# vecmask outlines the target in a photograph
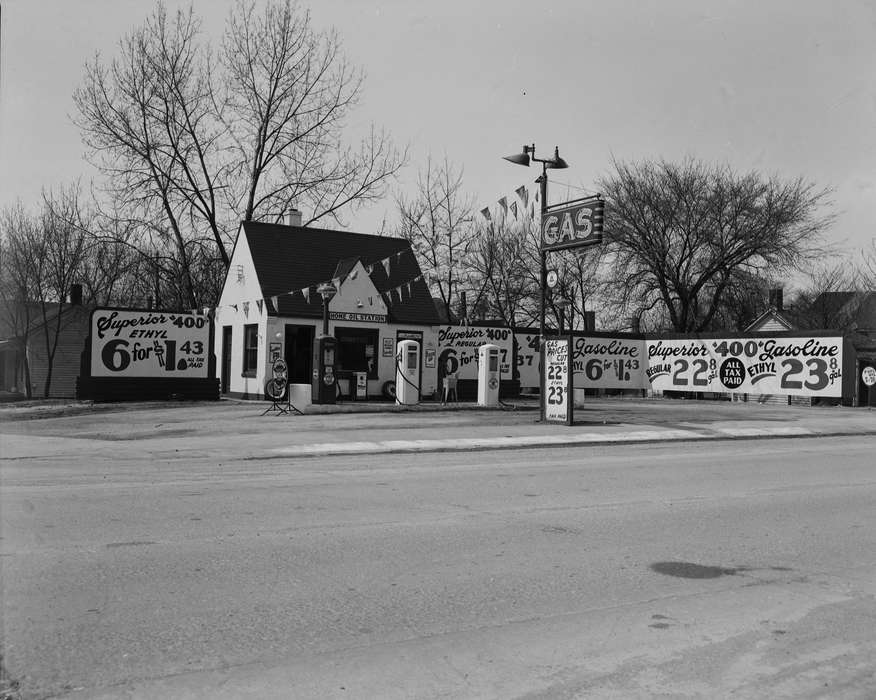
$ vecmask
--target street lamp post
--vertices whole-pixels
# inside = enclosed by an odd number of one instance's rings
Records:
[[[540,229],[544,224],[546,217],[548,189],[547,169],[563,169],[568,168],[567,162],[559,156],[558,147],[555,147],[554,157],[549,159],[540,159],[535,156],[535,143],[530,146],[524,145],[521,153],[504,157],[508,162],[529,167],[530,162],[542,163],[543,171],[536,181],[540,186]],[[542,231],[539,229],[540,281],[539,345],[543,347],[547,285],[546,281],[547,273],[546,254],[542,239]],[[545,409],[543,385],[542,387],[541,410],[541,419],[544,420]]]
[[[535,157],[535,143],[530,146],[524,145],[521,153],[504,157],[504,159],[516,164],[529,167],[530,162],[542,163],[543,171],[536,181],[540,186],[540,227],[544,222],[546,216],[548,189],[547,169],[563,169],[568,168],[567,162],[559,156],[558,147],[555,147],[554,158],[542,159]],[[542,234],[539,230],[540,272],[540,315],[539,328],[540,338],[543,343],[546,301],[546,252],[541,244]]]
[[[323,283],[318,286],[316,291],[321,297],[323,301],[323,336],[329,336],[329,331],[328,304],[332,297],[336,294],[337,290],[335,286],[331,283]]]

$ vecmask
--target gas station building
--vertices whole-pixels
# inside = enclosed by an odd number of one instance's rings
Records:
[[[223,396],[262,400],[266,383],[272,376],[272,362],[279,357],[286,361],[289,385],[309,402],[311,382],[325,374],[315,351],[327,321],[329,335],[337,339],[333,373],[341,398],[355,398],[357,379],[360,383],[359,397],[393,396],[396,373],[396,346],[402,340],[417,340],[420,347],[420,395],[433,395],[438,389],[437,328],[441,322],[409,241],[403,239],[300,226],[300,218],[289,225],[247,221],[241,224],[215,315],[215,346]],[[317,290],[334,290],[326,301]]]

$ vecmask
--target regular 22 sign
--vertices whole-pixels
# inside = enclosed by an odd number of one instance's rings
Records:
[[[841,397],[842,390],[843,337],[800,337],[773,337],[649,340],[647,344],[648,363],[647,378],[653,390],[724,392],[728,391],[752,394],[797,395],[815,397]]]
[[[210,324],[206,315],[141,310],[97,309],[91,315],[91,377],[207,378],[209,374]]]

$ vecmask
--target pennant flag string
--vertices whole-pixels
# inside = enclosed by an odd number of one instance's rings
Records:
[[[529,193],[527,188],[524,184],[519,187],[515,191],[522,203],[524,208],[526,208],[528,204],[528,199]]]

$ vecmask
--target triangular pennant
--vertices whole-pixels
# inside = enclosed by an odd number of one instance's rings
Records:
[[[490,211],[488,207],[486,207],[481,210],[481,214],[483,215],[486,220],[490,221],[491,219],[491,215]]]
[[[275,311],[279,310],[278,309],[278,296],[272,296],[271,299],[272,305]]]
[[[510,206],[513,216],[516,221],[517,218],[517,204],[516,202],[512,202]]]
[[[503,197],[498,200],[498,203],[504,213],[507,213],[507,202],[506,197]]]
[[[260,315],[261,314],[263,307],[263,299],[259,299],[256,301],[259,311]]]
[[[239,305],[235,304],[230,305],[235,309],[235,312],[238,312],[239,310],[238,306]]]
[[[248,317],[250,302],[243,302],[243,306],[244,314]]]
[[[527,208],[529,193],[527,188],[525,185],[521,185],[520,187],[515,190],[515,192],[521,201],[525,210],[526,206]]]
[[[374,266],[373,264],[369,264],[366,268],[367,273],[370,275],[373,273]]]
[[[305,299],[306,303],[310,304],[310,289],[308,286],[307,288],[303,288],[301,291]]]

